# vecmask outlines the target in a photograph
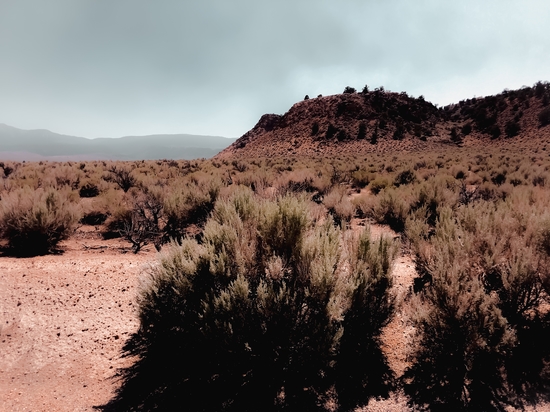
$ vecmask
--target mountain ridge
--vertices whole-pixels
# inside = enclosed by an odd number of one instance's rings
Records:
[[[29,160],[33,159],[48,160],[121,160],[190,159],[213,156],[236,140],[219,136],[208,136],[185,134],[165,134],[138,136],[126,136],[119,138],[98,138],[92,139],[55,133],[45,129],[26,130],[20,129],[4,124],[0,124],[0,160]],[[26,153],[28,153],[28,159],[24,159]]]

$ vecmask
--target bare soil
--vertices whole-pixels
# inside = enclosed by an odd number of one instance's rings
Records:
[[[75,236],[63,244],[64,254],[21,259],[0,256],[0,411],[92,411],[94,406],[110,400],[117,383],[113,377],[116,370],[129,361],[120,357],[122,346],[128,335],[135,331],[138,325],[135,300],[139,274],[145,264],[155,258],[154,248],[136,255],[127,251],[126,244],[118,240],[102,241],[92,228],[80,228]]]

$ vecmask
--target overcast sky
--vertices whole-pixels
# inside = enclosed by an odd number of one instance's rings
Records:
[[[183,133],[239,137],[252,127],[263,113],[283,113],[307,94],[313,96],[340,93],[348,85],[360,89],[366,84],[373,88],[382,85],[391,91],[404,91],[442,105],[477,96],[493,94],[550,79],[550,1],[544,0],[307,0],[0,0],[0,122],[24,129],[46,128],[55,132],[92,138],[163,133]]]

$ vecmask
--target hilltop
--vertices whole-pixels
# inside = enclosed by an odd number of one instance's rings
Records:
[[[348,87],[343,94],[305,99],[295,104],[284,115],[264,114],[252,129],[219,154],[216,158],[303,155],[307,156],[421,150],[426,150],[444,145],[474,145],[500,142],[507,139],[525,139],[543,141],[550,139],[550,83],[538,82],[532,87],[525,87],[518,90],[506,90],[497,95],[470,99],[444,107],[439,107],[425,100],[422,96],[416,98],[404,93],[389,92],[380,87],[370,92],[367,88],[360,92]]]

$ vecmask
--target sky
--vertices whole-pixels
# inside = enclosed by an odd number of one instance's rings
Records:
[[[361,90],[365,84],[424,98],[441,106],[471,97],[489,95],[550,79],[550,1],[544,0],[306,0],[0,0],[0,122],[23,129],[46,129],[59,133],[90,138],[172,133],[181,133],[238,137],[252,128],[264,113],[284,113],[307,94],[312,96],[341,93],[347,85]]]

